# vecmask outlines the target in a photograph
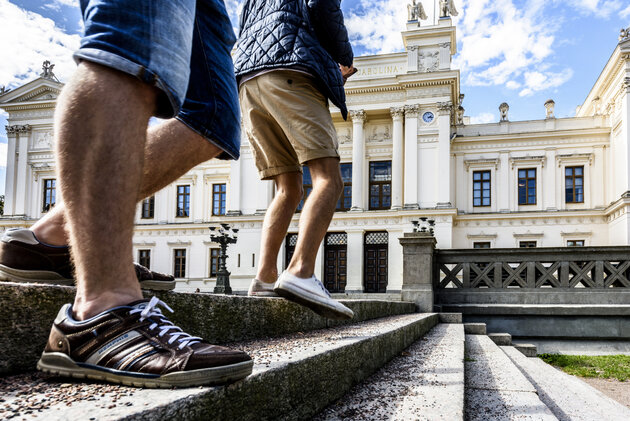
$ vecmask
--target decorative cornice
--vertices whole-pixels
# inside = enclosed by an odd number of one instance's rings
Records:
[[[498,169],[499,161],[498,157],[493,159],[481,159],[465,160],[464,163],[466,171],[469,171],[470,166],[475,167],[483,167],[494,166],[495,170]]]
[[[451,102],[439,102],[437,103],[438,109],[438,115],[450,115],[451,112],[453,108],[453,106]]]
[[[557,155],[556,160],[560,168],[562,164],[571,163],[583,163],[588,162],[589,166],[593,164],[594,157],[594,153],[582,153],[578,154],[571,154]]]
[[[417,117],[419,114],[419,110],[420,106],[417,104],[413,104],[415,105],[405,105],[404,108],[405,116],[408,117]]]
[[[535,156],[513,157],[509,157],[510,163],[510,169],[514,169],[515,165],[539,164],[544,168],[546,161],[546,156]]]

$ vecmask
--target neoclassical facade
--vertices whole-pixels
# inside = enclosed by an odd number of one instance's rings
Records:
[[[345,122],[336,108],[331,109],[338,136],[345,187],[328,234],[320,248],[316,273],[331,291],[353,293],[399,292],[402,281],[402,249],[397,238],[413,229],[412,221],[425,217],[434,220],[438,248],[583,246],[630,245],[630,224],[627,211],[630,206],[630,36],[623,32],[616,48],[585,101],[572,118],[555,118],[553,100],[541,105],[541,119],[528,121],[510,121],[508,104],[500,104],[500,121],[488,124],[468,124],[460,88],[460,70],[452,68],[452,58],[456,53],[456,29],[448,17],[441,18],[434,26],[413,19],[402,34],[405,52],[356,58],[355,64],[359,71],[345,86],[351,116]],[[190,170],[186,175],[138,205],[134,247],[135,259],[155,270],[177,275],[179,291],[210,291],[214,288],[218,245],[210,241],[208,226],[224,221],[239,229],[238,243],[229,247],[228,267],[233,289],[244,292],[256,270],[262,219],[274,195],[273,183],[259,180],[250,148],[244,137],[239,161],[209,161]],[[56,189],[52,121],[56,98],[62,86],[46,69],[41,77],[0,96],[0,107],[9,112],[5,216],[0,222],[2,228],[31,225],[55,203]],[[295,244],[299,211],[295,216],[277,263],[280,269],[286,266]],[[310,178],[305,170],[304,183],[308,193]]]

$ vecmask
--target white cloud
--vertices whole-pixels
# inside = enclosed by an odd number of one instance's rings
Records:
[[[511,80],[507,82],[505,86],[509,89],[513,90],[517,89],[521,87],[521,84],[518,82]]]
[[[563,84],[573,76],[573,72],[570,68],[558,73],[548,72],[543,73],[536,71],[527,72],[524,74],[525,84],[525,88],[518,95],[522,97],[531,95],[536,92],[557,87]]]
[[[0,143],[0,167],[6,167],[7,159],[7,152],[8,144],[6,143]]]
[[[71,55],[79,46],[79,35],[68,35],[51,20],[33,12],[27,11],[13,4],[7,0],[0,0],[0,49],[5,57],[10,57],[10,59],[0,60],[0,85],[14,87],[39,76],[43,61],[48,60],[55,64],[54,72],[59,79],[66,81],[76,68]],[[59,0],[67,3],[71,0]]]
[[[580,13],[584,15],[594,15],[601,18],[607,18],[622,8],[624,2],[621,0],[567,0],[567,4],[575,9]]]
[[[475,116],[471,116],[470,119],[470,123],[473,124],[485,124],[495,122],[499,121],[498,120],[498,119],[495,115],[495,114],[489,112],[485,112]]]
[[[630,16],[630,6],[627,7],[627,8],[619,12],[620,17],[625,19],[626,18],[629,16]]]

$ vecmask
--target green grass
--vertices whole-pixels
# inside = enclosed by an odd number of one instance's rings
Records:
[[[544,361],[564,371],[569,374],[584,377],[613,378],[622,381],[630,380],[630,356],[622,355],[598,356],[586,356],[547,354],[539,354],[538,356]]]

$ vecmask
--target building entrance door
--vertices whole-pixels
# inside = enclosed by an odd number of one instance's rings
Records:
[[[387,288],[388,280],[388,232],[371,232],[365,234],[364,247],[364,292],[369,293],[385,293]]]
[[[332,293],[344,293],[347,280],[347,233],[328,233],[325,238],[324,253],[324,284],[328,291]]]

